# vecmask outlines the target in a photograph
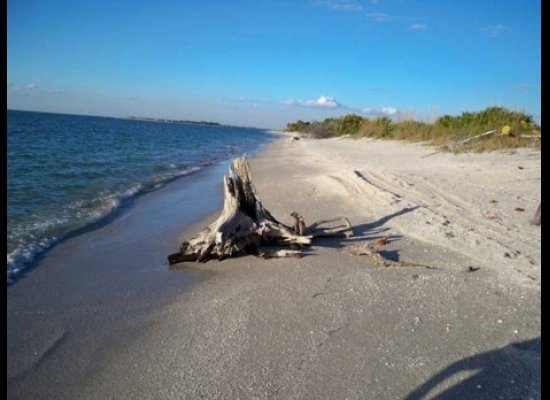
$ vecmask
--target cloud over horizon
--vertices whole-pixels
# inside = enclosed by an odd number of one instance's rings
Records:
[[[394,116],[400,111],[396,108],[392,107],[388,107],[384,106],[386,107],[382,107],[374,109],[367,107],[362,110],[362,113],[373,116]]]
[[[355,113],[362,114],[373,117],[379,117],[383,116],[392,117],[399,115],[399,109],[394,107],[386,106],[375,108],[366,107],[362,109],[348,106],[341,103],[334,98],[329,96],[322,95],[317,100],[287,100],[282,103],[286,106],[312,108],[330,110],[340,109]]]
[[[338,101],[331,97],[322,95],[316,100],[288,100],[283,103],[284,105],[291,106],[306,107],[310,108],[331,109],[341,108],[343,107]]]

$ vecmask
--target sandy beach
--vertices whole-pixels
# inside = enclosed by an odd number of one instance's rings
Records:
[[[140,197],[128,212],[98,229],[66,241],[47,253],[41,265],[8,290],[8,399],[452,399],[540,399],[541,267],[541,229],[529,223],[541,199],[541,152],[529,149],[479,154],[435,153],[435,148],[402,142],[344,138],[291,140],[292,134],[283,136],[249,161],[259,198],[275,217],[291,225],[291,211],[301,212],[307,223],[336,216],[348,216],[354,227],[353,238],[318,239],[303,258],[263,260],[250,256],[203,264],[183,264],[170,270],[165,256],[177,250],[179,241],[193,237],[221,212],[221,178],[226,166],[216,166],[208,177],[197,175],[194,195],[176,181],[161,191]],[[378,267],[366,256],[352,256],[343,249],[386,236],[391,242],[381,250],[386,257],[434,267]],[[181,211],[182,197],[197,203]]]

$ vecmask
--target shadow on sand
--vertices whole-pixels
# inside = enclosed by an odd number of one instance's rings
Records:
[[[462,399],[475,400],[501,400],[540,399],[540,377],[541,338],[539,337],[527,341],[512,343],[508,346],[479,354],[457,361],[435,375],[408,395],[405,400],[422,400],[426,399],[443,400],[458,400]],[[436,388],[448,381],[457,373],[474,372],[469,377],[445,389],[434,396]]]
[[[374,240],[385,237],[391,242],[403,238],[399,235],[390,235],[384,234],[391,228],[383,227],[387,222],[394,218],[413,211],[420,207],[420,206],[404,208],[392,214],[390,214],[370,223],[365,223],[353,226],[353,234],[352,238],[338,237],[320,238],[315,240],[314,245],[324,247],[341,248],[349,244],[353,244],[355,242],[361,242]],[[398,260],[398,255],[394,255],[393,259]]]

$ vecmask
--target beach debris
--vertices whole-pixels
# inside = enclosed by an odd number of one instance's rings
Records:
[[[474,272],[480,270],[480,267],[469,266],[466,271],[469,272]]]
[[[466,138],[466,139],[449,144],[448,146],[450,150],[454,150],[458,147],[472,140],[491,135],[497,132],[497,130],[491,130],[471,137]]]
[[[338,217],[336,218],[328,219],[319,221],[314,223],[307,228],[307,231],[315,238],[322,237],[326,237],[343,236],[350,239],[353,235],[353,230],[352,226],[350,222],[347,218],[343,217]]]
[[[426,158],[430,156],[438,154],[443,152],[443,150],[439,151],[438,151],[426,154],[420,157],[421,158]]]
[[[525,210],[525,209],[520,207],[517,207],[513,210],[520,212],[526,211]]]
[[[518,137],[522,138],[526,138],[530,139],[541,140],[541,138],[540,131],[538,134],[530,135],[521,135]],[[539,131],[535,131],[533,132],[537,132]]]
[[[383,237],[385,238],[380,238],[376,240],[373,241],[372,244],[373,247],[381,247],[386,246],[389,242],[388,237]]]
[[[293,212],[289,215],[295,220],[294,231],[300,235],[307,235],[308,233],[305,223],[305,222],[302,216],[296,212]]]
[[[347,218],[341,217],[319,221],[309,226],[305,224],[304,218],[295,211],[291,215],[295,222],[294,227],[288,226],[279,221],[267,210],[263,206],[257,195],[253,184],[247,159],[243,156],[234,160],[230,165],[228,175],[224,176],[224,204],[222,212],[218,219],[199,233],[197,237],[182,243],[179,252],[169,255],[168,260],[170,265],[184,261],[203,262],[213,259],[223,260],[224,258],[247,254],[265,258],[299,257],[303,254],[301,249],[311,244],[314,238],[323,237],[341,236],[350,237],[353,233],[352,226]],[[265,251],[259,248],[267,245],[289,246],[292,250],[283,250]]]
[[[508,125],[504,125],[501,130],[501,134],[505,136],[513,136],[512,128]]]
[[[271,258],[283,258],[290,257],[301,258],[302,256],[302,252],[298,250],[274,250],[272,251],[258,251],[258,252],[254,254],[258,257],[266,259]]]
[[[362,245],[345,247],[343,250],[349,254],[354,255],[366,255],[372,258],[373,261],[378,265],[386,267],[422,267],[430,269],[437,269],[434,267],[416,263],[402,261],[398,261],[392,260],[386,258],[377,250],[369,243],[367,243]]]
[[[539,226],[541,225],[541,204],[540,202],[534,217],[532,221],[533,224]]]
[[[488,202],[492,204],[498,203],[498,201],[493,199]]]

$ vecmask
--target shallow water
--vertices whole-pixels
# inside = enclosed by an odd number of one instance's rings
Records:
[[[8,115],[8,192],[7,277],[9,283],[40,254],[67,235],[101,220],[119,208],[123,202],[143,193],[158,189],[171,180],[194,173],[216,162],[256,150],[271,138],[265,131],[255,129],[206,125],[161,123],[109,118],[26,112],[9,110]]]

